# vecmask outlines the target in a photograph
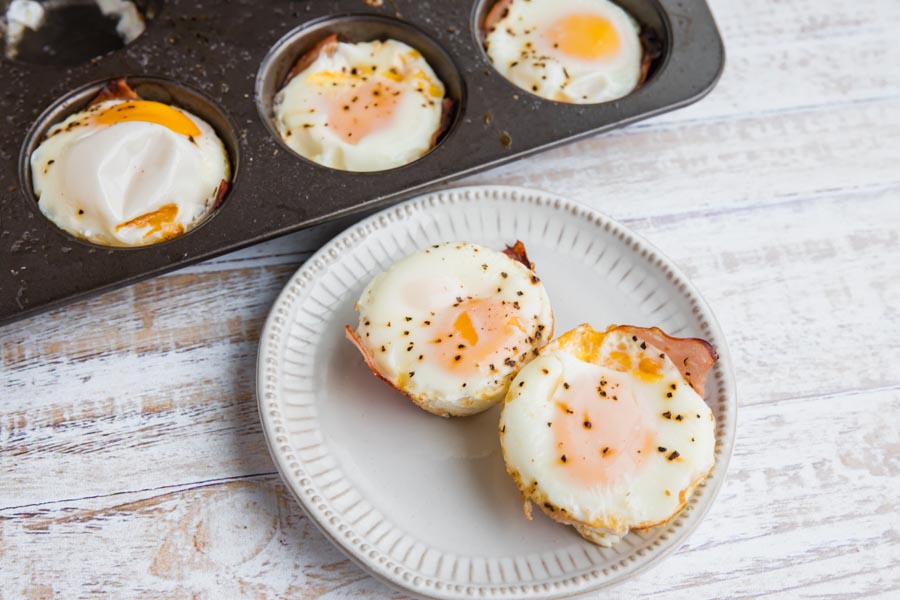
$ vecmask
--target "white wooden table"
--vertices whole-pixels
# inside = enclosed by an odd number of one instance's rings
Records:
[[[900,37],[900,3],[896,0],[716,0],[712,4],[729,52],[725,75],[712,95],[693,107],[470,178],[465,183],[509,183],[550,190],[606,211],[647,237],[684,267],[718,314],[733,353],[740,394],[738,441],[723,491],[706,519],[687,544],[656,568],[604,594],[614,598],[900,597]],[[330,233],[299,233],[0,329],[0,598],[338,598],[397,596],[350,563],[309,523],[282,486],[264,445],[253,394],[257,341],[267,310],[287,278]]]

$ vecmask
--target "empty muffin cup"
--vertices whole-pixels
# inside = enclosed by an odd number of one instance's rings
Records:
[[[257,81],[257,97],[263,118],[272,133],[295,154],[320,165],[340,170],[361,172],[382,171],[403,166],[419,159],[439,144],[454,123],[462,98],[462,86],[459,74],[446,52],[420,30],[398,20],[371,15],[323,19],[297,28],[279,41],[263,62]]]
[[[20,159],[21,176],[40,212],[69,235],[94,244],[111,247],[141,247],[166,241],[194,229],[211,215],[222,202],[230,186],[236,165],[237,142],[226,118],[208,99],[169,81],[148,78],[129,78],[89,85],[65,97],[45,111],[28,135]]]
[[[125,47],[141,36],[162,7],[163,0],[12,0],[8,2],[0,2],[0,28],[4,33],[4,54],[9,59],[29,64],[46,65],[76,65]]]

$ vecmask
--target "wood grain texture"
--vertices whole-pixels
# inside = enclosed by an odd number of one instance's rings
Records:
[[[897,597],[900,593],[900,342],[900,89],[899,2],[820,0],[739,2],[711,1],[728,49],[728,65],[720,84],[706,100],[681,111],[468,178],[464,183],[506,183],[547,189],[603,210],[641,233],[683,267],[713,307],[726,333],[735,365],[741,404],[736,452],[721,496],[690,542],[659,566],[609,592],[610,597]],[[140,597],[201,598],[392,597],[392,593],[354,567],[304,518],[277,478],[262,437],[254,399],[256,345],[266,312],[287,279],[311,252],[346,223],[339,223],[276,240],[0,329],[0,598]]]

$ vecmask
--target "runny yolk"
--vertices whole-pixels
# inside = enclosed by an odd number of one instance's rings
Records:
[[[178,213],[178,206],[175,204],[166,204],[155,211],[141,215],[129,221],[120,224],[115,227],[117,231],[128,227],[138,228],[149,227],[149,229],[144,235],[145,239],[158,232],[162,232],[160,239],[163,240],[180,235],[184,230],[183,226],[179,223],[175,223],[174,220]]]
[[[561,385],[557,392],[553,419],[550,425],[557,455],[556,464],[575,482],[584,487],[614,483],[636,472],[646,460],[656,452],[655,436],[627,378],[608,371],[599,381],[589,373],[567,381],[568,387]]]
[[[402,94],[389,84],[378,81],[366,81],[354,87],[345,88],[337,95],[328,99],[328,126],[347,143],[355,145],[367,136],[389,125],[392,120]]]
[[[101,125],[111,125],[122,122],[135,121],[154,123],[165,127],[176,133],[187,137],[198,136],[201,132],[193,120],[183,113],[168,105],[153,101],[138,100],[124,102],[111,106],[94,116],[94,121]]]
[[[517,359],[531,347],[526,341],[526,331],[517,312],[509,302],[505,304],[496,299],[473,299],[459,302],[440,316],[433,326],[434,334],[426,350],[436,362],[452,373],[470,375],[500,370],[508,359]]]
[[[547,28],[546,36],[551,45],[566,55],[585,60],[598,60],[611,58],[620,50],[620,37],[613,23],[607,19],[593,14],[571,14],[557,20]]]
[[[462,338],[466,340],[467,343],[473,346],[478,343],[478,334],[473,324],[468,312],[463,311],[459,315],[453,323],[454,331],[459,333]]]

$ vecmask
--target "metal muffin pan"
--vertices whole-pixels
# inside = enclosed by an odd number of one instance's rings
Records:
[[[481,45],[480,21],[493,1],[423,2],[419,0],[387,0],[379,7],[362,0],[281,1],[261,4],[247,0],[168,0],[163,4],[143,35],[124,48],[74,66],[23,63],[4,59],[0,64],[0,111],[5,119],[0,134],[0,325],[8,322],[284,234],[350,215],[361,214],[410,196],[430,186],[482,170],[586,136],[618,127],[695,102],[713,88],[724,65],[724,48],[713,18],[705,2],[680,0],[615,0],[661,41],[661,53],[644,85],[621,100],[595,105],[572,105],[542,99],[516,87],[494,70]],[[233,185],[221,206],[202,225],[170,241],[139,248],[104,248],[72,237],[42,216],[31,188],[28,157],[51,125],[83,107],[107,80],[124,76],[142,96],[185,107],[210,122],[222,137],[233,161]],[[317,165],[294,154],[279,139],[271,123],[271,99],[294,60],[317,41],[334,32],[354,41],[394,37],[419,49],[444,82],[455,104],[452,124],[433,151],[406,166],[368,174],[340,171]]]

